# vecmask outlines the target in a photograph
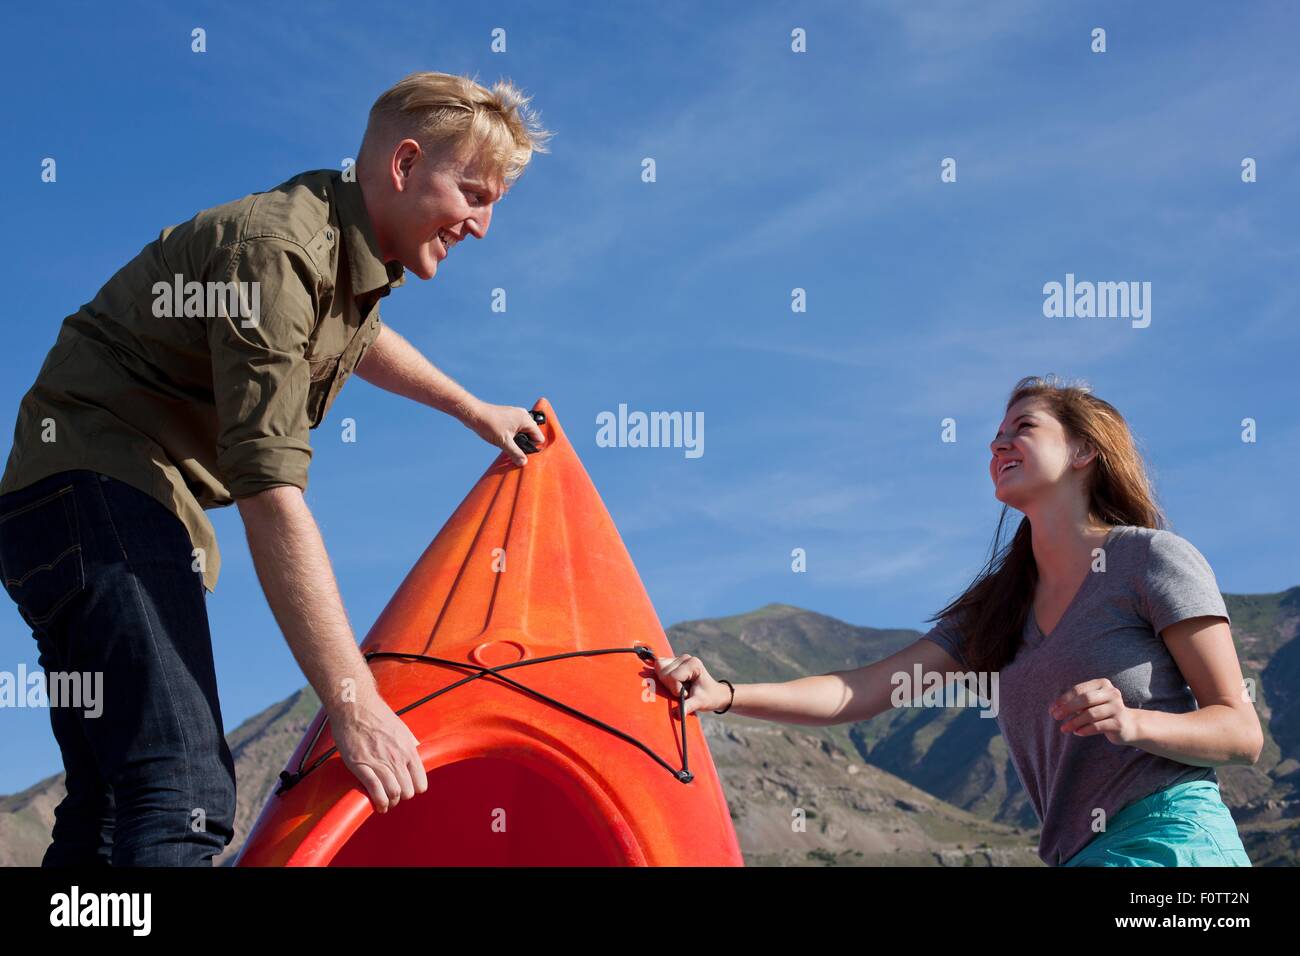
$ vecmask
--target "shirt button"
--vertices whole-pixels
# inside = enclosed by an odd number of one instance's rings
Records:
[[[334,237],[333,230],[328,228],[325,233],[325,239],[332,241]]]

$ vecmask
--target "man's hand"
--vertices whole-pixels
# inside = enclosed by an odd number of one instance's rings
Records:
[[[376,812],[384,813],[399,801],[427,791],[427,776],[418,753],[418,740],[378,693],[368,693],[354,701],[336,706],[329,711],[331,728],[343,762],[365,788]]]
[[[485,441],[494,446],[505,450],[516,465],[527,465],[527,455],[515,442],[515,436],[523,431],[539,446],[544,443],[545,437],[527,409],[519,407],[489,404],[472,398],[456,407],[456,412],[461,421]]]

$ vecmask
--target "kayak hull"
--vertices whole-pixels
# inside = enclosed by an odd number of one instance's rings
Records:
[[[322,710],[289,761],[288,771],[308,770],[294,785],[270,797],[238,858],[242,866],[723,866],[743,864],[723,792],[696,715],[686,718],[685,755],[678,708],[632,648],[642,644],[660,658],[673,653],[624,544],[548,403],[539,401],[547,442],[522,468],[502,456],[486,472],[417,563],[363,642],[362,652],[389,655],[370,660],[377,686],[389,705],[400,713],[416,737],[429,785],[426,791],[380,815],[337,753]],[[485,668],[503,668],[494,674],[465,680]],[[689,783],[678,773],[685,761]]]

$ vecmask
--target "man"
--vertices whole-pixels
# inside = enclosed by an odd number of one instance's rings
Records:
[[[434,367],[379,318],[379,300],[404,281],[404,270],[429,280],[457,242],[487,234],[493,207],[549,137],[510,82],[486,89],[466,77],[421,72],[405,78],[374,103],[353,176],[327,170],[304,173],[268,191],[204,211],[151,242],[64,325],[19,413],[11,455],[0,486],[0,564],[6,589],[33,630],[46,674],[102,674],[102,715],[52,705],[51,720],[66,768],[66,789],[44,864],[207,865],[233,837],[235,780],[218,701],[205,599],[217,580],[221,558],[204,509],[237,503],[260,582],[290,648],[327,712],[341,755],[380,813],[428,786],[412,734],[380,697],[349,625],[321,536],[303,497],[311,451],[308,440],[350,374],[454,416],[524,466],[516,434],[545,440],[525,409],[483,403]]]

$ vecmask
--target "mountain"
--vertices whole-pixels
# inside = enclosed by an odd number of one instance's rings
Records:
[[[994,720],[980,718],[974,709],[909,708],[892,710],[869,721],[831,727],[784,725],[732,715],[700,717],[723,783],[741,846],[749,865],[1037,865],[1037,824]],[[1300,665],[1300,587],[1275,595],[1225,595],[1244,673],[1254,684],[1267,744],[1257,766],[1218,768],[1223,791],[1255,865],[1294,865],[1300,857]],[[862,666],[892,654],[921,636],[914,630],[859,627],[801,608],[772,604],[744,615],[676,624],[667,633],[675,651],[700,656],[715,675],[746,682],[771,682]],[[230,863],[320,703],[310,689],[303,689],[241,724],[228,735],[238,777],[237,840],[217,862]],[[36,865],[47,842],[54,807],[63,794],[61,774],[0,800],[0,865]]]
[[[741,718],[704,716],[705,734],[724,786],[736,831],[747,866],[855,865],[860,866],[1042,866],[1036,852],[1037,831],[990,821],[948,804],[896,776],[871,765],[810,729]],[[793,825],[802,817],[802,830]]]

